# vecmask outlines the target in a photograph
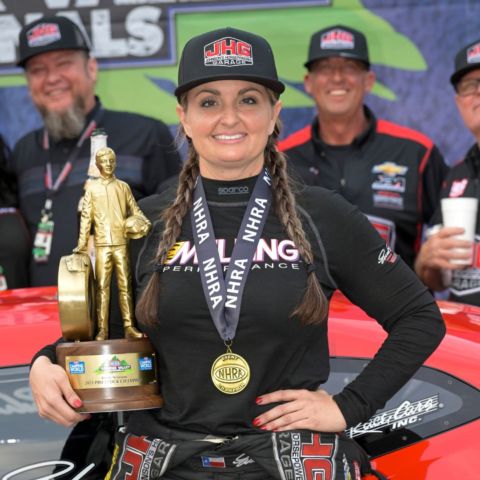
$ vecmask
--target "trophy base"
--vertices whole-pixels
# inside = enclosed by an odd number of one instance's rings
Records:
[[[72,387],[83,402],[83,406],[75,410],[88,413],[137,410],[163,407],[163,399],[160,394],[156,374],[156,356],[151,342],[146,338],[132,340],[127,339],[96,341],[71,342],[58,344],[56,350],[58,364],[64,368],[71,383]]]

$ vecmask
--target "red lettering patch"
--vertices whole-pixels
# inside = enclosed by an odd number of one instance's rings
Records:
[[[253,57],[252,46],[248,43],[232,37],[225,37],[214,42],[212,42],[204,46],[204,62],[205,66],[221,66],[232,67],[242,65],[253,65]]]
[[[44,46],[52,43],[61,39],[61,35],[60,30],[57,24],[51,23],[41,23],[36,25],[31,29],[27,33],[27,40],[29,47],[35,47]]]
[[[335,29],[327,32],[322,35],[321,39],[321,43],[320,47],[323,49],[343,49],[345,48],[350,49],[354,49],[354,37],[351,33],[341,29]]]
[[[467,52],[467,63],[475,63],[480,62],[480,43],[477,43],[469,48]]]

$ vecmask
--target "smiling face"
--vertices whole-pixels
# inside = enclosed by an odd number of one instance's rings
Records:
[[[476,85],[476,89],[469,95],[462,96],[457,94],[455,98],[458,109],[466,126],[473,134],[480,145],[480,88],[478,82]],[[468,73],[461,78],[461,83],[468,82],[473,82],[478,80],[480,84],[480,68]]]
[[[47,112],[63,113],[77,105],[81,105],[87,114],[95,105],[94,90],[97,74],[97,65],[95,59],[86,57],[84,51],[74,50],[59,50],[36,55],[27,61],[26,68],[26,76],[31,97],[35,105],[43,115]]]
[[[185,132],[192,141],[199,158],[200,173],[203,177],[214,179],[233,179],[250,177],[258,174],[264,165],[264,151],[268,138],[273,132],[281,107],[281,103],[273,99],[265,87],[256,83],[239,80],[222,80],[203,84],[188,91],[185,104],[177,106],[177,112]]]
[[[342,57],[331,57],[319,60],[312,64],[309,71],[304,80],[305,90],[312,96],[316,103],[320,119],[350,120],[358,115],[363,115],[363,103],[365,95],[371,90],[375,81],[375,76],[373,72],[369,71],[363,63],[359,61]]]

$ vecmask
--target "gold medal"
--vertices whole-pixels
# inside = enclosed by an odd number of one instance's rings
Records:
[[[244,390],[248,384],[250,379],[250,368],[246,360],[241,356],[232,352],[229,346],[227,348],[227,352],[216,358],[212,365],[211,372],[211,378],[213,383],[217,389],[226,394],[237,394]]]

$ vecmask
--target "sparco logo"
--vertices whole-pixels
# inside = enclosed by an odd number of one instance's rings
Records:
[[[351,33],[341,29],[335,29],[329,31],[322,35],[321,40],[321,45],[320,45],[322,49],[354,49],[354,38]]]
[[[469,48],[467,52],[467,63],[476,63],[480,62],[480,43],[477,43]]]
[[[249,187],[247,186],[237,186],[235,187],[219,187],[218,190],[218,194],[221,195],[229,195],[244,194],[248,194],[249,192]]]
[[[232,67],[242,65],[253,65],[252,46],[248,43],[241,40],[230,37],[224,37],[224,38],[208,44],[204,46],[204,62],[205,66],[221,66]]]

